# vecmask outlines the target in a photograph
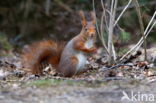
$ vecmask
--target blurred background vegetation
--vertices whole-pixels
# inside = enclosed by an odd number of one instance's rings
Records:
[[[1,0],[0,3],[0,49],[2,49],[6,51],[11,50],[18,47],[23,47],[23,45],[33,42],[33,41],[47,39],[51,38],[55,40],[63,40],[67,41],[68,40],[79,33],[81,29],[81,24],[80,19],[78,15],[78,11],[80,10],[84,10],[87,15],[92,9],[92,0]],[[140,32],[139,21],[136,12],[135,7],[132,3],[119,22],[119,26],[121,27],[123,31],[119,33],[118,32],[120,39],[117,40],[118,42],[133,43],[141,37]],[[139,3],[141,7],[144,25],[146,28],[146,26],[151,18],[151,17],[156,9],[156,1],[154,0],[139,0]],[[95,0],[95,6],[98,19],[100,19],[100,16],[102,12],[102,9],[100,0]],[[122,10],[127,3],[129,1],[125,0],[119,0],[117,11],[117,15],[119,15]],[[155,26],[151,33],[149,38],[147,39],[149,44],[156,41],[156,34],[156,26]],[[105,4],[108,0],[104,0]]]

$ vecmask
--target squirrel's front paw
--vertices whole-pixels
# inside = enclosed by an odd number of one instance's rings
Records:
[[[93,47],[89,50],[93,53],[96,53],[97,52],[97,48],[96,47]]]

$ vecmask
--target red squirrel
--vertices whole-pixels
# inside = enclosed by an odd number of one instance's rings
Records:
[[[23,54],[23,60],[25,65],[26,63],[27,68],[30,68],[32,73],[35,74],[42,74],[42,69],[44,68],[40,65],[45,62],[52,65],[56,70],[57,72],[63,76],[68,77],[70,77],[83,71],[87,60],[87,55],[95,52],[96,50],[95,41],[96,43],[96,31],[95,24],[96,22],[95,15],[92,11],[91,14],[92,20],[90,21],[86,21],[83,11],[80,11],[81,21],[82,25],[82,29],[80,33],[69,41],[66,45],[64,44],[57,43],[51,40],[47,41],[43,41],[32,44],[27,51]]]

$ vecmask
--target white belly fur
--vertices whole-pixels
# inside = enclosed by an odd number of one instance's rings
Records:
[[[93,41],[94,40],[90,39],[86,41],[85,46],[86,48],[90,48],[93,47]]]
[[[76,55],[76,56],[78,60],[77,68],[77,72],[81,72],[83,70],[86,63],[87,58],[81,51],[80,53]]]
[[[77,68],[77,72],[79,72],[83,71],[85,65],[87,60],[87,56],[82,52],[79,52],[76,56],[78,60]],[[85,46],[86,48],[90,48],[93,47],[93,41],[94,40],[90,39],[86,41]]]

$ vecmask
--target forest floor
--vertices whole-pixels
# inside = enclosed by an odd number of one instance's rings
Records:
[[[156,68],[153,63],[145,62],[139,62],[136,60],[130,61],[121,66],[107,67],[105,65],[104,57],[100,55],[100,58],[96,59],[90,59],[87,66],[86,65],[87,70],[83,73],[79,75],[75,76],[71,78],[65,78],[51,75],[51,74],[39,77],[39,76],[30,75],[26,75],[24,71],[20,70],[20,60],[18,56],[2,58],[0,60],[0,103],[81,103],[138,103],[155,103],[156,99],[156,87],[155,89],[156,81]]]

